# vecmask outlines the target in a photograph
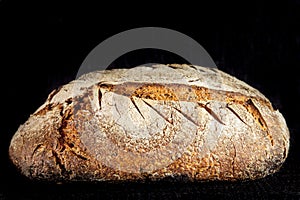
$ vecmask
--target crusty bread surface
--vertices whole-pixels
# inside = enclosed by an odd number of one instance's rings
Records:
[[[278,171],[288,155],[289,145],[289,132],[284,118],[281,113],[273,108],[269,100],[257,90],[232,76],[217,69],[190,65],[154,65],[150,67],[142,66],[129,69],[119,69],[91,72],[53,91],[43,105],[39,107],[17,131],[13,137],[9,149],[9,155],[12,162],[22,174],[31,179],[53,181],[118,181],[159,180],[167,178],[171,180],[198,180],[202,181],[213,180],[245,180],[261,178]]]

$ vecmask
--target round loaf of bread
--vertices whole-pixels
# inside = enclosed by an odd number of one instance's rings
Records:
[[[243,82],[217,69],[190,65],[174,65],[164,65],[142,66],[129,69],[117,69],[91,72],[53,91],[43,105],[20,127],[12,138],[9,150],[10,159],[22,174],[32,179],[52,181],[80,181],[159,180],[167,178],[171,180],[185,179],[190,180],[239,180],[254,179],[264,177],[277,171],[285,160],[287,156],[289,147],[289,133],[285,120],[278,110],[274,110],[268,99],[257,90]]]

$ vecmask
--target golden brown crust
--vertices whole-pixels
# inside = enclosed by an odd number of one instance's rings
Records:
[[[241,89],[231,90],[220,88],[200,86],[191,81],[194,85],[185,84],[181,82],[173,83],[136,82],[130,80],[119,83],[109,83],[107,79],[88,86],[79,87],[81,92],[69,90],[74,95],[68,95],[64,86],[50,94],[46,103],[33,114],[25,124],[20,126],[17,132],[12,139],[9,151],[11,160],[24,175],[33,179],[60,181],[74,181],[78,180],[91,181],[142,180],[158,180],[170,177],[184,177],[190,180],[240,180],[260,178],[278,171],[287,156],[289,145],[289,134],[284,119],[281,114],[273,109],[269,101],[251,87],[239,82],[235,79],[216,70],[208,73],[221,73],[224,84],[230,86],[234,81]],[[136,133],[131,131],[131,127],[117,124],[122,122],[138,123]],[[172,70],[186,70],[181,73],[189,73],[187,66],[173,65]],[[127,104],[116,105],[118,98],[127,102],[129,106],[122,111],[122,106]],[[148,127],[151,137],[139,132],[144,127]],[[199,73],[198,78],[202,80],[201,70],[208,70],[195,66]],[[137,122],[130,122],[127,117],[133,117]],[[161,66],[157,70],[169,66]],[[142,123],[150,122],[147,126]],[[141,72],[144,69],[135,69]]]

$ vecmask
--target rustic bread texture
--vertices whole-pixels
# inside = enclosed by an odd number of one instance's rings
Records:
[[[237,180],[254,179],[264,177],[277,171],[285,160],[287,156],[289,147],[289,132],[284,119],[278,110],[274,110],[268,99],[257,90],[229,75],[216,69],[185,65],[155,65],[151,67],[137,67],[130,69],[120,69],[91,72],[52,92],[44,104],[33,114],[29,118],[25,124],[21,125],[11,140],[9,151],[10,158],[22,174],[32,179],[58,181],[106,181],[129,180],[159,180],[165,178],[185,178],[189,180]]]

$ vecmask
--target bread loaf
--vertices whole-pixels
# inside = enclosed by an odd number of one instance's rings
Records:
[[[150,67],[142,66],[129,69],[119,69],[91,72],[53,91],[43,105],[20,127],[12,138],[9,150],[10,159],[22,174],[32,179],[52,181],[80,181],[159,180],[167,178],[173,180],[179,179],[196,180],[239,180],[254,179],[264,177],[277,171],[285,160],[287,156],[289,147],[289,133],[285,120],[278,110],[274,110],[268,99],[257,90],[243,82],[217,69],[188,65],[174,65],[154,65]]]

